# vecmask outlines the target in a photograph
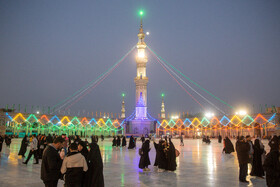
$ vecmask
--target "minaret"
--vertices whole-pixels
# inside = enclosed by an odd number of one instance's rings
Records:
[[[141,22],[139,31],[138,35],[138,39],[137,48],[138,52],[136,57],[137,69],[137,75],[134,79],[134,81],[136,85],[136,115],[135,119],[147,119],[147,87],[148,79],[146,76],[146,64],[148,61],[147,55],[146,57],[145,52],[146,45],[144,41],[145,35],[143,31],[142,18],[142,12],[140,12],[141,18]]]
[[[162,98],[161,111],[161,119],[165,119],[165,111],[164,98],[164,94],[162,94]]]
[[[121,119],[125,119],[125,105],[124,98],[125,94],[122,94],[122,104],[121,115]]]

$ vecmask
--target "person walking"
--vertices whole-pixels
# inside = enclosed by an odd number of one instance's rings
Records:
[[[25,135],[22,140],[20,150],[18,154],[19,155],[20,155],[24,158],[25,158],[25,154],[27,149],[28,143],[27,135]]]
[[[241,136],[237,142],[236,143],[236,149],[239,165],[239,181],[244,183],[248,183],[250,182],[246,180],[246,177],[248,172],[248,168],[249,156],[250,146],[246,141],[244,137],[245,136]]]
[[[66,174],[64,175],[65,183],[65,187],[82,187],[83,185],[85,173],[88,169],[88,167],[84,156],[79,152],[78,151],[78,147],[76,143],[72,143],[69,147],[70,153],[68,153],[68,154],[63,161],[62,165],[61,170],[60,170],[62,174]]]
[[[38,153],[38,141],[35,134],[33,134],[32,137],[32,141],[30,145],[30,149],[28,157],[26,161],[24,162],[23,163],[23,164],[27,164],[30,159],[32,156],[33,155],[36,160],[36,163],[33,164],[39,164]]]
[[[41,169],[41,179],[45,185],[45,187],[57,187],[58,179],[62,178],[61,177],[61,173],[60,171],[62,164],[62,160],[58,152],[60,150],[63,148],[63,144],[65,140],[62,137],[58,136],[60,137],[55,138],[53,142],[47,146],[43,153]]]

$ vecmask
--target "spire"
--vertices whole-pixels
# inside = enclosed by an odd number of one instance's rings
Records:
[[[122,97],[122,105],[121,114],[121,118],[124,119],[125,117],[125,105],[124,98],[125,94],[123,92]]]
[[[162,94],[162,98],[161,111],[161,118],[164,119],[165,119],[165,111],[164,98],[164,94]]]

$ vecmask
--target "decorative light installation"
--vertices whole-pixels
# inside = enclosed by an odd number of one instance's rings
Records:
[[[99,118],[100,119],[82,117],[58,116],[41,115],[16,113],[13,117],[9,113],[5,113],[8,119],[7,127],[13,128],[19,130],[26,130],[26,132],[36,130],[43,133],[50,132],[56,132],[61,133],[69,130],[82,132],[87,131],[105,131],[109,132],[122,133],[124,129],[125,121],[135,117],[136,110],[132,115],[127,118],[123,120],[106,118],[107,119]],[[264,127],[269,128],[275,128],[277,124],[276,123],[276,113],[269,115],[258,114],[254,116],[247,115],[242,117],[237,115],[230,116],[226,116],[218,117],[214,116],[210,118],[205,117],[199,118],[174,119],[158,121],[157,119],[150,119],[157,122],[157,131],[187,131],[195,129],[204,129],[208,130],[227,129],[249,128],[260,129]]]

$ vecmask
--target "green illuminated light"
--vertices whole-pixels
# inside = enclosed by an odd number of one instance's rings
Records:
[[[126,94],[122,93],[122,97],[125,97],[125,95]]]
[[[139,13],[141,17],[144,13],[145,12],[141,11]]]
[[[160,95],[163,97],[166,95],[163,93]]]

